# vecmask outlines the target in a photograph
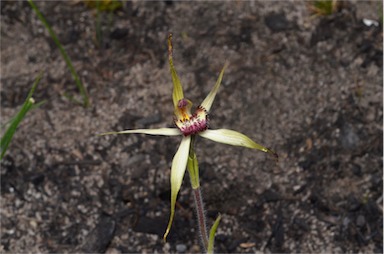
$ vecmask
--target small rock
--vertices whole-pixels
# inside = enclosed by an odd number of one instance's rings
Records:
[[[377,65],[371,64],[370,66],[369,64],[368,71],[368,76],[373,77],[377,75],[379,75],[380,69]]]
[[[375,119],[375,114],[374,109],[370,109],[372,110],[368,110],[366,116],[366,120],[369,122],[373,122]]]
[[[114,236],[116,223],[114,219],[110,216],[103,214],[100,218],[98,223],[94,229],[88,234],[84,241],[84,244],[75,252],[92,253],[104,253],[106,250],[110,242]]]
[[[176,251],[179,253],[183,253],[187,250],[187,246],[184,244],[177,244],[176,247]]]
[[[294,218],[294,223],[302,230],[308,232],[310,231],[310,227],[306,221],[305,219],[298,218]]]
[[[355,130],[351,124],[344,124],[341,131],[341,135],[340,137],[342,146],[347,149],[354,149],[359,145],[360,139],[358,135]]]
[[[163,247],[163,252],[166,253],[170,253],[170,249],[171,249],[170,245],[168,242],[164,244]]]
[[[161,122],[162,119],[160,114],[157,114],[143,118],[140,119],[136,122],[139,127],[148,127],[149,125]]]
[[[350,219],[347,217],[345,217],[342,222],[343,227],[346,228],[347,228],[350,222]]]
[[[232,252],[236,252],[236,248],[243,242],[243,239],[233,239],[233,240],[229,242],[227,246],[228,246],[227,249],[228,251],[234,253]]]
[[[362,215],[360,215],[357,217],[356,224],[358,227],[362,227],[364,226],[366,221],[365,222],[365,217]]]
[[[146,233],[151,234],[155,234],[161,236],[163,235],[165,223],[167,222],[167,218],[159,217],[152,218],[144,216],[140,217],[137,223],[133,229],[136,232]]]
[[[286,18],[285,14],[283,13],[278,13],[272,12],[266,16],[264,21],[268,28],[273,32],[279,32],[291,29],[294,27]]]
[[[41,173],[35,173],[37,174],[33,174],[30,178],[30,181],[36,186],[37,186],[43,183],[45,178],[45,175]]]
[[[144,165],[145,159],[145,155],[141,154],[137,154],[121,160],[121,164],[123,168],[129,168],[131,172],[131,175],[133,179],[137,179],[141,178],[144,174],[148,172],[147,168]]]
[[[202,252],[200,246],[196,244],[192,245],[192,246],[190,250],[191,250],[191,253],[201,253]]]
[[[108,249],[107,249],[105,253],[108,254],[121,254],[121,251],[117,250],[119,249],[114,248],[110,248]]]
[[[271,189],[267,189],[267,191],[266,189],[262,195],[261,194],[261,198],[264,202],[268,203],[269,202],[275,202],[281,199],[281,195],[273,190]]]
[[[312,34],[310,41],[310,45],[311,47],[316,45],[318,42],[327,40],[331,38],[332,38],[333,34],[331,25],[331,20],[327,19],[322,19],[317,26],[315,30]]]
[[[120,163],[121,163],[122,167],[127,168],[131,166],[135,166],[141,164],[139,163],[145,160],[145,156],[142,154],[138,154],[136,155],[135,155],[122,159]]]
[[[120,40],[124,38],[128,35],[129,31],[128,29],[124,28],[117,28],[115,29],[111,32],[110,37],[111,39]]]
[[[353,164],[351,168],[352,172],[355,176],[362,176],[362,169],[360,165],[354,164]]]

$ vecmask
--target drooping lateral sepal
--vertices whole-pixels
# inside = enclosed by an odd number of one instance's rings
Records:
[[[180,190],[187,164],[189,152],[191,141],[191,136],[183,137],[183,138],[179,147],[174,157],[172,162],[171,173],[171,212],[169,222],[165,233],[163,237],[164,241],[169,233],[173,220],[175,212],[175,208],[177,197],[179,190]]]

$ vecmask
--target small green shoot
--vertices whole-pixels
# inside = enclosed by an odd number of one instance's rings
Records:
[[[43,102],[36,104],[32,96],[35,90],[37,85],[41,79],[42,75],[42,73],[40,73],[36,79],[28,95],[19,112],[13,117],[9,123],[9,126],[1,139],[1,145],[0,143],[1,151],[0,160],[3,158],[11,141],[13,136],[16,131],[17,128],[20,123],[24,118],[29,111],[41,105]]]
[[[87,0],[83,2],[88,8],[96,9],[97,13],[96,14],[96,36],[97,46],[100,47],[103,45],[102,36],[101,21],[101,17],[102,13],[100,12],[109,12],[109,21],[110,21],[112,20],[113,16],[112,17],[113,12],[123,7],[123,3],[121,1],[117,0]],[[111,23],[111,22],[109,22],[109,29],[110,27]]]
[[[212,227],[211,228],[209,236],[209,240],[207,252],[208,254],[212,254],[214,250],[214,240],[217,229],[218,226],[221,219],[221,215],[219,214]]]
[[[69,57],[56,35],[49,24],[32,0],[28,0],[28,2],[40,20],[48,30],[50,35],[59,49],[61,54],[63,57],[75,81],[76,85],[78,88],[83,98],[83,103],[84,107],[88,107],[89,105],[89,100],[86,89],[82,83],[78,75],[75,70]]]
[[[337,0],[317,0],[310,3],[309,8],[313,13],[314,15],[321,16],[327,16],[337,12],[340,7],[340,2]]]
[[[83,2],[90,8],[96,8],[101,11],[112,11],[112,12],[118,9],[121,9],[123,6],[122,2],[118,0],[87,0]]]
[[[71,102],[73,102],[77,104],[82,104],[82,102],[74,97],[74,96],[66,92],[64,92],[63,95],[63,97],[70,101]]]

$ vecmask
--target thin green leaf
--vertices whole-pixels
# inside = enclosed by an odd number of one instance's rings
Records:
[[[83,98],[84,102],[83,106],[88,107],[89,105],[89,100],[87,92],[78,75],[75,70],[69,57],[66,52],[53,30],[44,17],[32,0],[28,0],[28,2],[40,20],[48,30],[50,35],[55,43],[58,47],[75,81],[76,85],[78,88]]]
[[[0,160],[2,159],[6,152],[9,145],[18,126],[28,112],[32,109],[36,107],[34,99],[32,97],[37,85],[41,79],[42,75],[42,73],[40,73],[36,79],[30,91],[29,92],[27,97],[20,110],[12,119],[9,126],[1,139],[1,145],[0,143],[1,151]],[[37,104],[41,106],[41,103]]]
[[[219,223],[221,219],[221,215],[219,214],[212,227],[211,228],[209,236],[209,240],[207,252],[209,254],[213,253],[214,249],[214,240],[215,236]]]

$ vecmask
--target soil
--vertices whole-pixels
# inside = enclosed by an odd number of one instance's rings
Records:
[[[383,33],[381,24],[368,26],[362,19],[379,20],[380,1],[346,1],[340,10],[329,16],[313,17],[306,1],[156,2],[133,1],[124,3],[120,9],[100,13],[78,1],[49,1],[36,3],[64,46],[88,92],[92,104],[86,109],[75,102],[82,99],[62,56],[48,32],[25,1],[1,1],[1,124],[5,123],[18,111],[38,73],[45,71],[34,95],[36,102],[47,101],[42,106],[30,112],[20,125],[1,164],[1,253],[74,252],[138,253],[201,252],[194,213],[192,191],[186,174],[178,200],[175,219],[166,244],[162,240],[170,210],[170,165],[181,138],[138,135],[96,136],[101,132],[140,128],[173,127],[172,83],[167,60],[167,35],[173,32],[175,65],[188,98],[198,105],[213,86],[225,61],[230,62],[210,115],[210,127],[235,129],[278,152],[280,158],[278,162],[262,152],[197,139],[197,147],[202,187],[209,226],[220,212],[222,216],[215,242],[216,253],[243,252],[364,253],[383,252]],[[96,37],[97,17],[100,18],[101,38]]]

